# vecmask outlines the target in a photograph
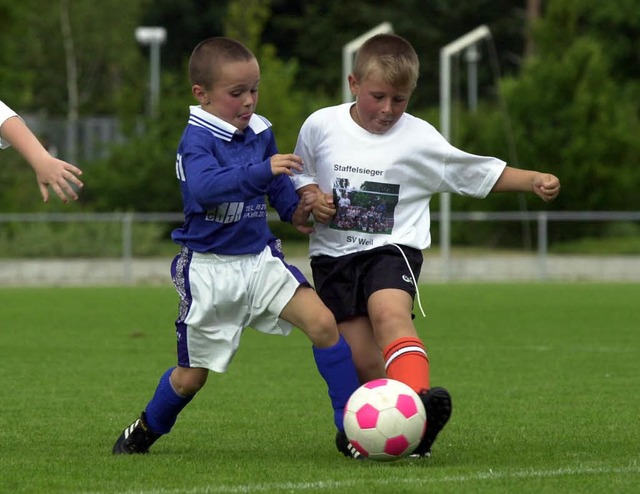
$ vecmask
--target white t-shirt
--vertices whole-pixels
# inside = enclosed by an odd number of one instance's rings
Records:
[[[391,244],[400,244],[422,250],[431,244],[429,203],[433,194],[445,192],[481,198],[488,194],[504,170],[506,163],[496,158],[469,154],[454,147],[430,124],[407,113],[385,134],[372,134],[355,123],[348,110],[353,103],[347,103],[318,110],[307,118],[301,129],[295,151],[304,161],[304,170],[292,178],[296,189],[316,183],[324,193],[332,193],[338,210],[330,225],[315,223],[315,233],[310,236],[310,256],[325,255],[336,257]],[[339,199],[346,196],[351,204],[346,208],[340,208]]]
[[[0,99],[0,128],[3,124],[8,118],[10,118],[18,115],[4,103]],[[11,145],[7,142],[2,140],[0,136],[0,149],[5,149]]]

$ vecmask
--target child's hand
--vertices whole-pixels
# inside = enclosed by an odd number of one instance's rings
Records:
[[[270,163],[273,175],[285,174],[291,176],[293,175],[293,170],[301,172],[303,163],[302,158],[293,154],[276,154],[271,157]]]
[[[79,189],[83,187],[83,184],[78,177],[82,175],[82,171],[77,167],[43,152],[37,159],[33,161],[32,166],[36,174],[38,185],[44,202],[48,202],[49,198],[49,194],[48,187],[50,186],[63,203],[68,203],[69,199],[78,200],[78,195],[72,185]]]
[[[333,194],[318,194],[314,205],[313,206],[313,213],[314,219],[320,223],[328,224],[335,215],[336,213],[336,208],[333,201]]]
[[[299,201],[298,206],[294,212],[291,221],[293,226],[301,233],[308,235],[314,232],[314,227],[308,224],[312,208],[316,200],[317,193],[310,191],[305,191],[302,195]]]
[[[534,193],[547,202],[553,201],[559,194],[560,190],[560,181],[556,176],[546,173],[540,173],[534,178],[533,189]]]
[[[305,190],[302,194],[298,207],[302,207],[305,212],[311,212],[315,204],[319,194],[313,190]]]

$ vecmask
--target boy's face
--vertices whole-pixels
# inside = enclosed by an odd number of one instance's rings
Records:
[[[194,95],[204,110],[233,125],[243,131],[248,125],[257,103],[260,74],[258,62],[254,59],[246,62],[242,61],[226,63],[220,67],[215,81],[211,87],[207,89],[195,84],[192,89]]]
[[[412,91],[407,88],[396,88],[386,82],[374,72],[362,80],[357,80],[353,75],[349,75],[349,83],[352,93],[356,99],[355,106],[352,110],[352,116],[359,125],[368,131],[375,134],[382,134],[392,128],[406,110]]]

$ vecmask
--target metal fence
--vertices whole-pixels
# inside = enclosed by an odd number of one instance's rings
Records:
[[[582,211],[568,212],[548,211],[526,212],[451,212],[451,222],[527,222],[536,224],[537,232],[537,246],[534,253],[527,252],[523,257],[537,280],[557,279],[557,273],[568,266],[568,259],[561,260],[550,268],[548,225],[553,222],[640,222],[640,211],[631,212],[613,211]],[[114,274],[114,281],[119,281],[125,284],[133,284],[136,280],[134,262],[139,262],[134,256],[133,233],[133,224],[146,222],[161,223],[181,223],[183,219],[182,213],[15,213],[11,214],[0,214],[0,226],[4,223],[18,223],[57,222],[63,223],[104,222],[120,224],[122,242],[120,259],[99,261],[104,269]],[[615,269],[623,271],[623,276],[611,272],[614,268],[603,264],[602,257],[592,257],[593,263],[599,263],[600,278],[607,277],[607,270],[612,279],[640,280],[640,256],[633,256],[616,260]],[[437,279],[444,281],[461,278],[460,267],[464,265],[465,260],[455,259],[441,254],[441,258],[435,262],[438,266],[430,271],[426,269],[425,274],[430,280]],[[439,212],[434,212],[431,219],[435,222],[441,221]],[[268,221],[279,221],[276,213],[270,213]],[[116,265],[120,265],[119,274],[113,273]],[[521,267],[516,266],[512,268],[516,274]],[[6,264],[4,268],[0,264],[0,271],[9,269]],[[490,274],[485,273],[484,278],[491,278]],[[508,265],[508,259],[501,264]],[[5,278],[12,276],[5,272]],[[576,278],[582,276],[576,272]]]
[[[518,211],[514,212],[451,212],[451,220],[463,222],[486,222],[490,221],[509,222],[537,222],[537,256],[539,277],[542,281],[548,278],[548,248],[549,242],[548,227],[550,222],[633,222],[640,221],[640,211],[627,212],[621,211],[538,211],[531,212]],[[445,253],[446,257],[442,259],[445,279],[450,279],[451,261]],[[436,215],[436,221],[440,221],[439,215]]]
[[[84,117],[79,119],[73,133],[65,117],[46,117],[36,114],[21,114],[25,121],[52,154],[67,161],[78,162],[88,162],[109,157],[110,149],[113,145],[125,142],[127,138],[123,133],[120,120],[113,117],[102,116]],[[134,133],[140,133],[142,129],[142,122],[138,121]]]

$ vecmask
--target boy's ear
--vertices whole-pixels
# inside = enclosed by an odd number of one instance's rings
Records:
[[[193,95],[198,101],[201,105],[205,105],[209,103],[209,98],[207,94],[207,91],[201,86],[197,84],[196,84],[192,86],[192,93]]]
[[[348,79],[349,87],[351,92],[354,97],[357,97],[359,90],[359,83],[357,78],[351,73],[348,75]]]

